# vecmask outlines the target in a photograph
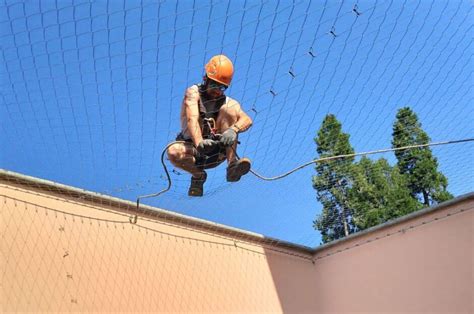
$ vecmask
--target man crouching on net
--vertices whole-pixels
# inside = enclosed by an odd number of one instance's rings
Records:
[[[248,173],[251,167],[250,159],[244,158],[237,160],[236,155],[238,134],[247,130],[252,126],[252,120],[242,109],[238,102],[224,94],[231,82],[233,75],[233,65],[230,59],[223,55],[218,55],[211,58],[204,68],[206,73],[201,84],[197,84],[187,88],[182,104],[180,117],[181,121],[181,131],[175,140],[184,142],[173,144],[167,150],[168,158],[173,165],[188,172],[192,175],[190,188],[188,192],[188,196],[202,196],[204,183],[207,177],[206,169],[213,168],[219,165],[226,159],[228,164],[226,177],[228,182],[238,182],[242,176]]]

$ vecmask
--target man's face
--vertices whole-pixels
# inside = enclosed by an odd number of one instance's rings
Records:
[[[212,80],[208,78],[207,88],[206,91],[209,97],[215,99],[221,97],[224,93],[224,92],[227,88],[227,86]]]

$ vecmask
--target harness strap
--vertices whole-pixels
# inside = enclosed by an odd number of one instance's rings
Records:
[[[199,94],[200,94],[199,101],[200,121],[200,125],[202,125],[202,130],[201,130],[203,138],[209,139],[213,139],[217,132],[216,122],[220,108],[227,102],[227,97],[222,97],[221,99],[213,100],[216,102],[215,111],[208,111],[208,109],[205,105],[206,100],[203,96],[204,91],[202,84],[198,84]]]

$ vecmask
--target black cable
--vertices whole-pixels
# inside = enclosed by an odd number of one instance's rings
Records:
[[[170,178],[169,172],[164,161],[164,156],[169,147],[170,147],[175,144],[184,143],[186,142],[184,141],[175,141],[170,143],[166,146],[162,152],[161,157],[161,162],[165,171],[168,181],[168,186],[164,189],[156,193],[140,196],[139,195],[136,202],[137,204],[137,211],[139,208],[139,204],[141,199],[147,198],[156,197],[166,192],[170,189],[172,184],[171,177]]]
[[[396,151],[433,146],[461,143],[474,141],[474,138],[467,138],[469,139],[453,140],[451,141],[437,142],[399,147],[358,153],[349,154],[333,156],[316,159],[303,164],[283,174],[273,177],[265,177],[252,170],[249,171],[257,177],[263,180],[268,181],[272,181],[280,179],[285,177],[309,165],[321,162],[351,157],[362,156],[387,152]],[[169,147],[175,144],[182,143],[187,143],[184,141],[174,141],[167,145],[163,151],[161,157],[161,161],[167,177],[168,181],[168,186],[164,189],[156,193],[147,195],[139,196],[137,199],[137,210],[139,209],[139,205],[140,199],[147,198],[156,197],[166,192],[170,189],[172,184],[170,176],[168,170],[164,161],[164,156]],[[233,149],[237,159],[240,159],[234,147]]]

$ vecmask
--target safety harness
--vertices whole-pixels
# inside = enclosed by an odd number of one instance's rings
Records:
[[[220,108],[226,103],[228,97],[223,96],[215,100],[207,100],[204,96],[204,89],[203,85],[199,84],[198,85],[200,97],[199,105],[200,119],[200,125],[202,125],[202,134],[203,138],[208,139],[215,139],[217,132],[216,122],[219,112]],[[206,102],[215,102],[214,110],[210,110],[206,106]]]

